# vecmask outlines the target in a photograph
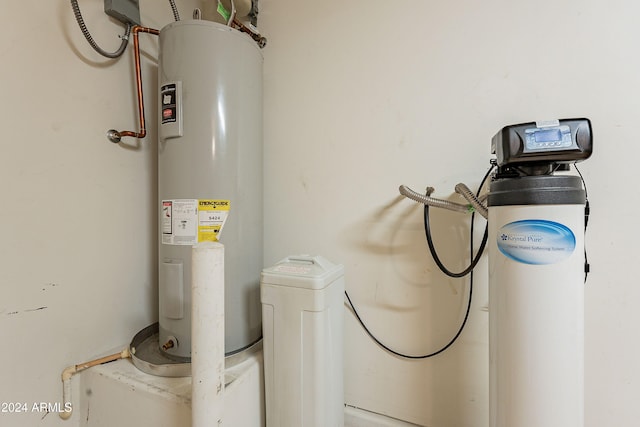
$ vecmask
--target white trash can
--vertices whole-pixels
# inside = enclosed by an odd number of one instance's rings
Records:
[[[344,427],[343,357],[344,267],[330,262],[321,256],[305,256],[287,257],[274,266],[263,270],[261,277],[261,290],[266,411],[266,427]]]

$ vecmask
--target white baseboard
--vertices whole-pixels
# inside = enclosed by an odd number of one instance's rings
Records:
[[[421,427],[416,424],[410,423],[365,410],[351,406],[345,405],[345,427]]]

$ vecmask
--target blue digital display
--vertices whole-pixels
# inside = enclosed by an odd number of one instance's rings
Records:
[[[549,130],[540,130],[535,132],[534,137],[536,142],[555,142],[562,141],[562,133],[560,129],[551,129]]]
[[[566,119],[564,120],[549,120],[525,123],[503,127],[492,139],[491,144],[492,152],[496,154],[498,166],[517,165],[532,165],[532,174],[543,173],[549,173],[548,164],[566,164],[576,160],[580,161],[590,157],[592,150],[592,142],[591,125],[589,119]],[[529,174],[529,171],[522,170],[518,173]]]
[[[525,129],[525,151],[560,151],[572,147],[573,142],[570,129],[567,125],[562,125],[557,127],[541,128],[531,128]]]

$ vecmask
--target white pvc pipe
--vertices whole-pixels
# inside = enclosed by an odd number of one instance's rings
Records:
[[[60,418],[67,420],[72,416],[73,408],[72,397],[71,392],[72,388],[71,383],[71,378],[77,373],[89,368],[114,361],[120,359],[125,359],[131,357],[129,349],[125,349],[120,352],[84,363],[70,366],[64,369],[61,375],[61,377],[63,384],[63,410],[59,414]]]
[[[192,348],[191,352],[192,384],[192,427],[212,427],[222,425],[225,364],[224,287],[224,246],[217,242],[202,242],[192,247]]]

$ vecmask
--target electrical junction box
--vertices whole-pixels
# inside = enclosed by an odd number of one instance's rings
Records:
[[[139,0],[104,0],[104,10],[106,14],[116,19],[125,24],[140,25],[140,21]]]

